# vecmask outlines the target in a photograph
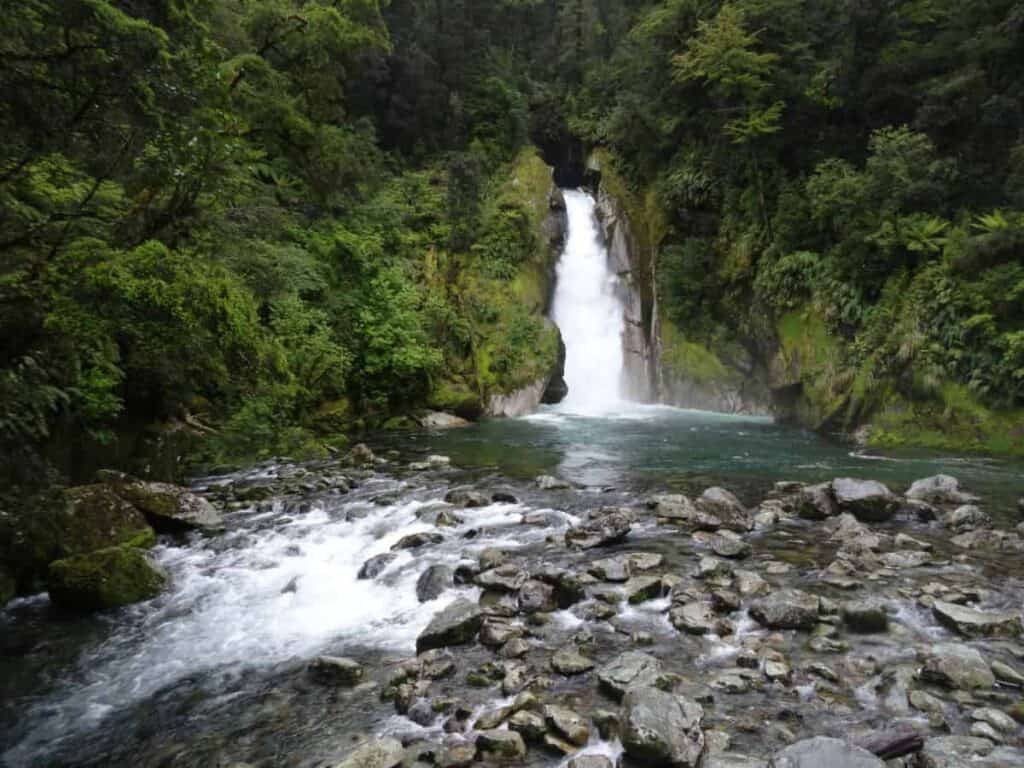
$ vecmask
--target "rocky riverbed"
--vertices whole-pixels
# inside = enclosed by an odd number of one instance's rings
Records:
[[[986,767],[1024,765],[1024,625],[1024,544],[1012,509],[992,509],[946,475],[895,490],[871,481],[835,478],[813,485],[781,481],[752,499],[715,486],[689,496],[580,487],[548,475],[527,482],[459,470],[441,456],[406,462],[358,449],[344,462],[270,465],[197,482],[192,490],[218,514],[218,526],[203,532],[165,532],[150,557],[168,582],[159,597],[117,612],[63,620],[66,631],[103,637],[74,659],[54,633],[52,609],[43,598],[17,601],[3,614],[5,644],[18,650],[20,683],[2,712],[7,765],[327,765],[348,768],[503,765],[585,768],[617,766],[829,766]]]

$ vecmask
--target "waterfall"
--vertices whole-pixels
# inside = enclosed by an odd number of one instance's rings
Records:
[[[618,278],[609,268],[608,254],[600,236],[595,215],[595,201],[588,193],[567,189],[564,193],[568,218],[568,238],[557,268],[557,279],[552,311],[553,319],[560,329],[566,348],[565,372],[568,394],[558,409],[584,415],[600,415],[616,409],[621,400],[624,365],[623,335],[624,331],[624,308],[617,288]]]

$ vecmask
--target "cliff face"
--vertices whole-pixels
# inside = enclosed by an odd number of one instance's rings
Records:
[[[685,336],[658,311],[657,271],[658,249],[665,227],[663,215],[650,195],[640,198],[619,179],[601,153],[594,153],[588,163],[588,179],[596,191],[599,215],[612,266],[620,276],[626,315],[625,347],[627,379],[623,387],[629,398],[645,402],[657,402],[680,407],[736,413],[768,414],[771,410],[765,367],[739,346],[717,352]]]

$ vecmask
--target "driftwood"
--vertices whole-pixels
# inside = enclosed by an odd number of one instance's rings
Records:
[[[852,741],[855,745],[867,750],[884,760],[892,759],[913,753],[922,749],[924,742],[924,737],[922,733],[912,728],[904,727],[872,732],[858,737]]]

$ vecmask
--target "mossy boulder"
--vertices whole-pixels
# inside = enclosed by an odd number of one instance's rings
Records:
[[[150,599],[158,595],[166,582],[166,576],[152,565],[145,552],[135,547],[123,545],[103,549],[53,562],[49,567],[49,592],[52,603],[61,607],[78,610],[100,610],[114,608]]]
[[[190,492],[185,488],[167,483],[147,482],[124,478],[115,479],[111,486],[117,494],[137,507],[156,531],[163,533],[178,533],[191,530],[217,531],[223,527],[222,518],[209,501]]]
[[[69,503],[61,520],[57,556],[51,559],[63,558],[123,544],[139,547],[148,547],[155,543],[154,532],[138,508],[120,495],[111,487],[101,483],[71,488],[66,493]]]

